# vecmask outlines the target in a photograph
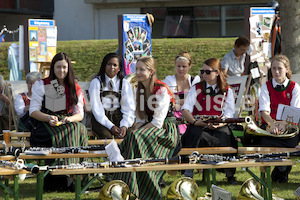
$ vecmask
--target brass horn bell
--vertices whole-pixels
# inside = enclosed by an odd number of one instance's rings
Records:
[[[253,178],[250,178],[244,182],[236,199],[237,200],[264,200],[264,199],[261,195],[261,185],[258,181]],[[273,194],[272,195],[272,200],[285,200]]]
[[[250,178],[244,182],[236,199],[237,200],[261,200],[265,199],[260,195],[261,188],[261,184],[253,178]]]
[[[98,200],[129,200],[130,196],[130,191],[128,185],[124,182],[120,180],[114,180],[104,185],[99,194]]]
[[[182,177],[182,178],[175,180],[170,186],[170,187],[167,192],[166,196],[166,200],[196,200],[198,196],[198,186],[195,181],[191,178],[187,177]]]

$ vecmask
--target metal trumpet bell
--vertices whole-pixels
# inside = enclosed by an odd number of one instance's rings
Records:
[[[244,182],[236,199],[237,200],[261,200],[265,199],[261,196],[261,184],[253,178],[250,178]]]
[[[167,192],[166,196],[166,200],[196,200],[198,196],[198,186],[195,181],[191,178],[187,177],[183,177],[179,179],[178,179],[171,184],[170,187]]]
[[[129,200],[130,196],[130,191],[128,185],[124,182],[120,180],[114,180],[104,185],[104,187],[100,191],[98,199],[101,200]]]

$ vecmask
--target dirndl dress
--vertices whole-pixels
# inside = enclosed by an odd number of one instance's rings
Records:
[[[178,127],[175,117],[167,117],[164,121],[163,128],[151,127],[153,128],[141,128],[133,131],[128,134],[120,145],[120,149],[125,160],[126,159],[131,159],[140,158],[144,159],[151,158],[168,158],[172,157],[179,140]],[[138,199],[145,200],[162,199],[161,189],[158,183],[165,171],[147,171],[145,172],[131,172],[117,173],[114,178],[118,180],[122,180],[127,183],[130,189],[131,193],[135,195]]]

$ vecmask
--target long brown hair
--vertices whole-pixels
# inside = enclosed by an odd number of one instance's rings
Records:
[[[206,60],[205,60],[203,64],[205,64],[209,66],[211,68],[220,71],[219,76],[217,76],[217,88],[219,89],[219,93],[223,93],[225,92],[227,87],[229,87],[229,86],[225,77],[221,69],[221,63],[219,59],[217,58],[210,58]],[[201,85],[202,91],[205,91],[206,87],[206,82],[204,79],[201,81]]]
[[[75,81],[74,70],[69,56],[65,53],[59,52],[61,53],[58,53],[54,56],[50,65],[50,72],[49,77],[50,81],[57,79],[57,78],[54,72],[54,66],[57,61],[64,60],[68,63],[68,72],[66,77],[65,78],[65,82],[69,87],[69,93],[71,101],[71,105],[76,105],[78,102],[78,98],[75,87]]]

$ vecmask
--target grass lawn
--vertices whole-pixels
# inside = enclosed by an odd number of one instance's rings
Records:
[[[274,183],[273,186],[273,194],[285,199],[286,200],[296,200],[296,195],[295,197],[294,192],[300,185],[300,177],[298,174],[300,170],[300,164],[298,159],[294,158],[292,159],[296,162],[296,166],[293,166],[292,170],[289,176],[289,183],[284,184]],[[241,187],[242,183],[246,180],[251,177],[248,173],[242,170],[242,168],[237,168],[236,177],[238,184],[237,186],[228,185],[224,173],[217,172],[217,184],[218,186],[231,192],[234,200],[235,199]],[[35,199],[36,178],[27,178],[22,182],[20,182],[19,187],[19,193],[20,199],[25,200],[31,200]],[[71,200],[75,198],[75,193],[69,192],[48,192],[43,194],[43,200]],[[202,173],[195,172],[194,179],[199,187],[198,192],[198,197],[203,197],[206,192],[206,184],[202,180]],[[162,190],[164,199],[168,189],[172,182],[179,178],[183,176],[178,172],[176,176],[171,176],[167,174],[163,175],[167,186]],[[99,189],[90,189],[88,193],[83,194],[81,197],[83,199],[97,199],[99,194]],[[96,188],[101,186],[100,182],[96,181],[89,188]],[[250,168],[256,175],[260,176],[259,168]],[[0,195],[0,199],[4,199],[4,195],[2,192]],[[134,199],[133,194],[131,199]],[[9,183],[12,184],[12,181]]]
[[[189,74],[194,75],[198,74],[199,70],[202,66],[203,61],[209,58],[214,57],[221,59],[228,52],[233,48],[233,45],[236,38],[190,38],[186,39],[152,39],[152,47],[153,57],[157,60],[158,74],[158,79],[164,79],[167,75],[174,74],[174,60],[176,55],[181,51],[189,51],[192,57],[192,68]],[[58,41],[57,48],[57,52],[64,52],[68,54],[72,60],[77,62],[74,64],[75,74],[83,81],[89,81],[89,77],[93,74],[98,72],[103,58],[107,53],[114,52],[118,47],[118,40],[85,40],[83,41]],[[3,75],[6,81],[9,77],[9,73],[7,61],[8,47],[12,44],[9,42],[2,42],[0,48],[0,74]]]

